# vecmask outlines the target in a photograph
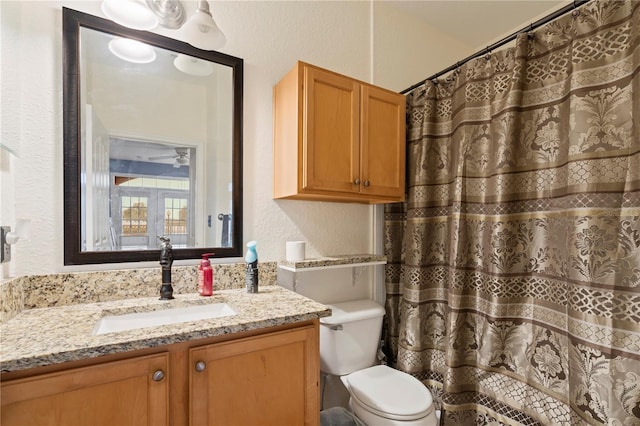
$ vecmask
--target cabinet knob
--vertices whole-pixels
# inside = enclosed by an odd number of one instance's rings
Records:
[[[153,380],[156,381],[160,381],[164,379],[165,375],[163,371],[162,370],[158,370],[153,373]]]
[[[354,184],[356,185],[360,185],[361,182],[359,178],[357,178],[354,180]]]
[[[366,187],[370,186],[370,182],[369,180],[365,180],[364,182],[364,186]]]
[[[205,370],[206,369],[206,365],[205,362],[201,361],[198,361],[195,365],[195,367],[196,371],[201,372]]]

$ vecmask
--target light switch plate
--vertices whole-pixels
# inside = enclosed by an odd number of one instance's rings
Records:
[[[0,263],[10,262],[11,258],[11,245],[6,243],[6,236],[12,229],[8,226],[2,226],[0,229]]]

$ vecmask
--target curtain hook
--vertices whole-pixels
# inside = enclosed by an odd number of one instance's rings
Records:
[[[486,60],[490,60],[491,58],[491,51],[488,46],[487,46],[485,50],[486,54],[485,53],[485,58]]]
[[[572,16],[575,18],[579,16],[580,15],[580,11],[577,9],[578,5],[577,6],[576,0],[573,0],[573,7]]]

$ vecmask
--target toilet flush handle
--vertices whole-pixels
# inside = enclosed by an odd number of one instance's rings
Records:
[[[337,324],[339,325],[334,325],[330,327],[330,329],[335,331],[339,331],[343,330],[343,325],[341,324]]]

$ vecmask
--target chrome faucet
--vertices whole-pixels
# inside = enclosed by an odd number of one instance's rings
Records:
[[[160,260],[160,264],[162,268],[162,285],[160,289],[160,300],[167,300],[174,299],[171,275],[171,266],[173,262],[173,257],[172,248],[169,237],[164,236],[157,236],[161,243]]]

